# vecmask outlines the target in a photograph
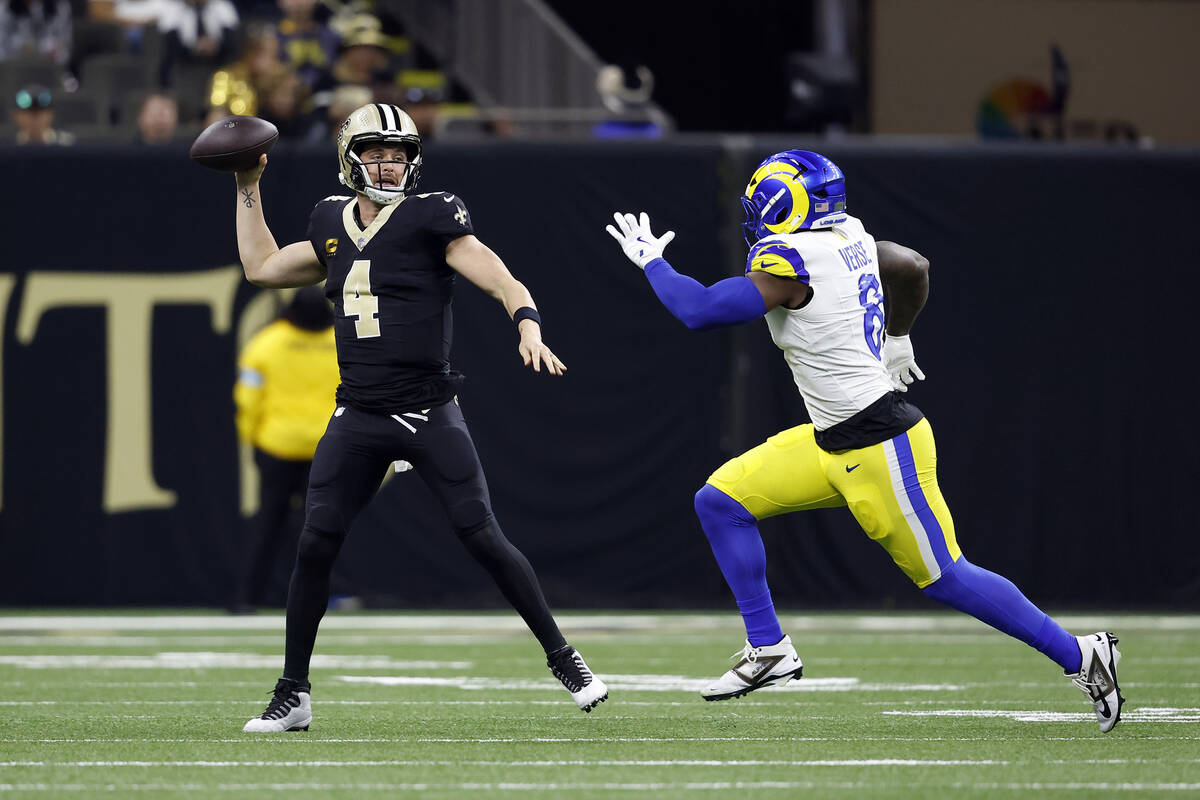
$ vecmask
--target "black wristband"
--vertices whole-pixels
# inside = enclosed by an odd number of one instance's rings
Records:
[[[514,313],[513,318],[514,323],[519,327],[520,322],[528,318],[541,326],[541,319],[537,310],[529,306],[525,306],[520,308]]]

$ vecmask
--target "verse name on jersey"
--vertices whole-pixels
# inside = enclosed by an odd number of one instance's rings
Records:
[[[870,265],[873,261],[862,242],[856,242],[848,246],[839,249],[838,252],[843,261],[847,265],[848,270],[852,272]]]

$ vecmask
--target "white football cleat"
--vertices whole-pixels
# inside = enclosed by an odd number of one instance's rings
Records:
[[[1120,720],[1120,714],[1124,699],[1120,693],[1117,677],[1117,668],[1121,655],[1115,646],[1119,640],[1113,633],[1100,632],[1086,636],[1076,637],[1082,656],[1080,673],[1068,676],[1092,701],[1101,732],[1109,732]]]
[[[307,682],[302,683],[280,677],[273,692],[273,697],[263,714],[248,721],[243,728],[243,732],[267,732],[308,731],[312,718],[310,696],[310,686]]]
[[[582,657],[573,647],[568,646],[548,657],[547,665],[553,674],[569,692],[579,708],[586,713],[608,698],[608,690],[606,684],[593,674]]]
[[[700,693],[706,701],[716,701],[737,698],[762,687],[778,684],[783,685],[791,680],[802,676],[802,663],[793,646],[789,636],[785,635],[779,642],[773,645],[754,647],[747,641],[742,651],[734,654],[732,658],[740,658],[737,664]]]

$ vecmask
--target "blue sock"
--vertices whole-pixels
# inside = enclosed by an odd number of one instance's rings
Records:
[[[1057,663],[1069,674],[1080,670],[1081,655],[1076,639],[1027,599],[1013,583],[1001,576],[971,564],[964,556],[945,568],[938,580],[923,589],[926,595],[937,601],[973,616],[991,626],[1035,648]]]
[[[783,637],[766,581],[766,555],[755,519],[742,505],[711,485],[707,484],[695,495],[695,509],[721,571],[733,593],[745,623],[749,642],[754,647],[778,643]]]

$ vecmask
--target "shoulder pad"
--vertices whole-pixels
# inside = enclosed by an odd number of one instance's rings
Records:
[[[803,258],[793,245],[779,239],[769,238],[755,244],[748,255],[746,273],[759,271],[779,277],[797,280],[808,284],[809,278]]]

